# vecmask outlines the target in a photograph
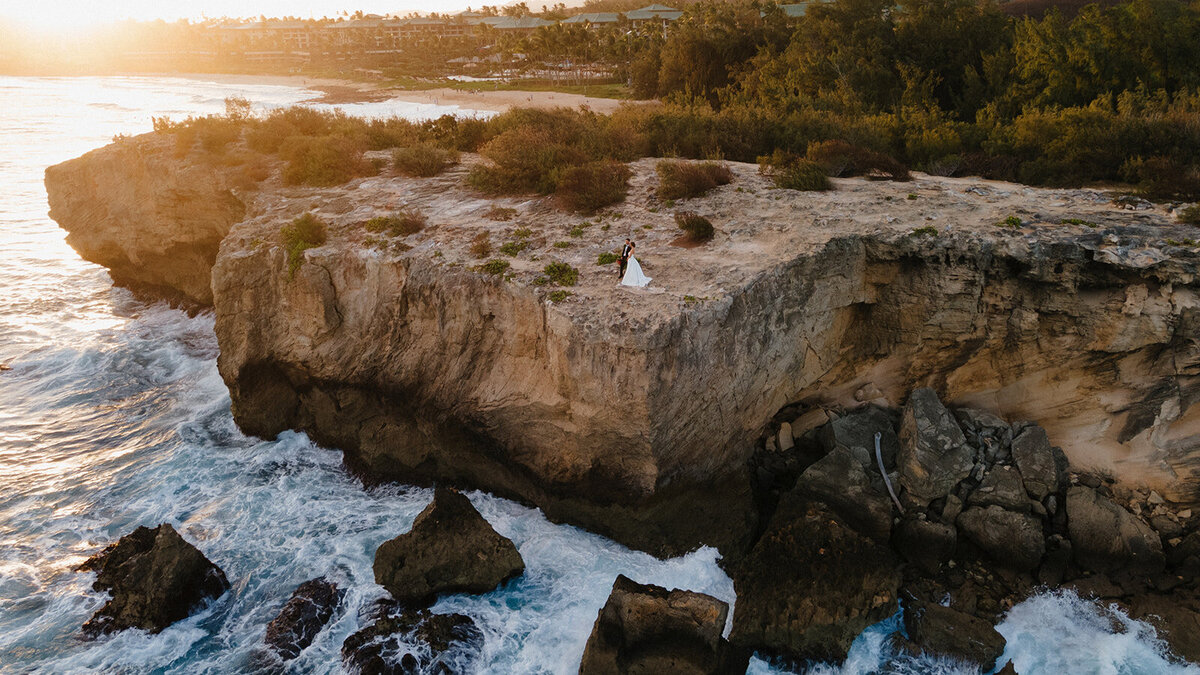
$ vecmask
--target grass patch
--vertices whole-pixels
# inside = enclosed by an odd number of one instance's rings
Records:
[[[603,252],[598,255],[596,264],[600,266],[612,264],[619,260],[619,255],[612,252]]]
[[[570,248],[573,245],[567,241],[558,241],[553,244],[553,247],[560,249]]]
[[[659,184],[656,193],[659,198],[666,201],[678,199],[694,198],[703,195],[713,188],[731,183],[734,175],[726,163],[716,161],[690,162],[679,160],[662,160],[655,166],[659,179]]]
[[[1195,247],[1198,245],[1196,241],[1189,238],[1181,240],[1169,239],[1165,240],[1168,245],[1180,247]]]
[[[915,228],[911,231],[909,236],[916,237],[931,236],[935,236],[939,233],[936,228],[932,226],[925,226],[923,227]]]
[[[706,218],[697,214],[688,212],[675,213],[675,221],[679,228],[683,230],[691,241],[696,242],[705,242],[711,240],[714,234],[714,228],[710,221]]]
[[[395,168],[404,175],[411,177],[431,177],[439,174],[449,167],[458,163],[460,154],[454,150],[449,150],[427,142],[397,149],[393,153],[393,160]]]
[[[1060,223],[1066,225],[1072,225],[1085,226],[1091,228],[1098,228],[1098,223],[1077,218],[1067,218],[1061,220]]]
[[[510,257],[515,257],[518,255],[529,246],[529,242],[522,240],[518,241],[510,241],[503,244],[500,248],[501,253]]]
[[[549,280],[556,285],[561,286],[572,286],[576,285],[578,278],[578,271],[567,263],[561,262],[553,262],[544,267],[544,273]]]
[[[574,294],[569,291],[559,289],[550,292],[549,297],[550,301],[557,303],[565,300]]]
[[[522,239],[526,239],[532,236],[532,231],[530,228],[526,228],[517,228],[513,233],[517,238]]]
[[[624,201],[628,191],[628,181],[632,174],[630,170],[624,163],[611,160],[606,160],[569,168],[563,174],[558,183],[556,197],[562,206],[570,211],[580,213],[592,213],[607,206]]]
[[[405,208],[392,215],[371,218],[363,224],[366,230],[373,233],[385,233],[393,237],[401,237],[411,235],[419,232],[425,227],[427,220],[423,214],[411,208]]]
[[[289,278],[293,278],[295,273],[304,262],[304,251],[324,244],[327,240],[326,224],[311,213],[305,213],[280,229],[288,260]]]
[[[498,276],[503,274],[509,269],[510,265],[508,261],[500,259],[493,259],[479,266],[478,269],[485,273]]]

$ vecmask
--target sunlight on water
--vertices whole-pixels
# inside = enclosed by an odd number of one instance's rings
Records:
[[[151,116],[220,113],[227,95],[245,96],[262,109],[308,100],[315,92],[277,85],[233,85],[174,78],[0,78],[0,94],[7,107],[0,115],[0,186],[0,360],[12,366],[0,378],[0,672],[190,673],[281,672],[260,646],[266,625],[300,581],[326,574],[349,592],[343,609],[289,670],[298,673],[341,673],[340,643],[361,626],[359,611],[383,595],[370,570],[376,546],[407,529],[431,496],[430,490],[395,486],[366,490],[342,468],[339,453],[317,448],[303,435],[288,433],[271,442],[246,437],[233,425],[227,391],[216,370],[213,319],[139,301],[114,287],[103,269],[81,260],[64,242],[64,234],[46,216],[43,168],[107,143],[115,134],[137,134],[151,129]],[[575,528],[548,523],[539,511],[474,492],[469,497],[499,532],[514,540],[527,564],[526,574],[491,594],[442,598],[435,609],[469,614],[486,635],[477,670],[488,673],[576,673],[587,635],[618,573],[642,582],[706,592],[733,604],[734,589],[711,548],[663,562]],[[73,571],[82,561],[136,526],[168,521],[226,571],[234,589],[203,611],[155,636],[132,630],[91,643],[78,640],[79,627],[104,601],[89,588],[93,576]],[[1169,661],[1150,627],[1071,596],[1045,593],[1017,606],[1000,627],[1020,673],[1197,673]],[[860,635],[844,665],[815,664],[803,672],[825,675],[968,673],[977,671],[952,662],[892,655],[887,636],[899,626],[895,616]],[[343,107],[354,114],[429,117],[459,110],[421,104],[386,102]],[[756,658],[750,673],[785,672]]]

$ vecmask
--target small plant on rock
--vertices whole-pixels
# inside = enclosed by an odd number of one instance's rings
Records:
[[[508,261],[500,259],[493,259],[479,266],[479,270],[488,274],[495,275],[502,275],[509,269],[510,265]]]
[[[551,302],[559,303],[565,300],[569,297],[573,295],[571,292],[563,290],[556,290],[551,292],[548,296]]]
[[[294,277],[295,272],[302,264],[304,260],[304,251],[324,244],[327,239],[326,224],[311,213],[305,213],[281,229],[281,233],[288,258],[288,264],[289,278]]]
[[[528,242],[523,240],[517,241],[510,241],[503,244],[500,248],[500,252],[505,255],[512,257],[516,257],[522,251],[529,246]]]
[[[470,247],[470,252],[475,258],[480,259],[488,257],[491,253],[492,249],[490,241],[490,236],[488,232],[482,231],[475,236]]]
[[[391,215],[372,218],[365,222],[364,227],[371,233],[386,233],[390,236],[395,237],[407,236],[421,231],[425,226],[427,221],[425,216],[415,209],[405,208]]]
[[[602,266],[612,264],[618,261],[619,257],[616,253],[610,252],[603,252],[598,255],[597,261],[597,265]]]
[[[488,211],[484,213],[484,217],[490,220],[506,222],[512,220],[517,214],[517,210],[513,208],[492,206]]]
[[[1023,224],[1022,220],[1016,216],[1009,216],[1002,221],[997,223],[997,226],[1011,228],[1020,228]]]
[[[926,226],[922,227],[916,228],[911,231],[910,236],[914,237],[931,236],[936,236],[938,232],[936,228],[932,226]]]
[[[1200,225],[1200,204],[1196,204],[1185,208],[1180,211],[1178,217],[1179,222],[1187,224]]]
[[[545,274],[555,285],[562,286],[572,286],[576,285],[578,278],[578,271],[566,262],[554,262],[547,265],[543,270]]]

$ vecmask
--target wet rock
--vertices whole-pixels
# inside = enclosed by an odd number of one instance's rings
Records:
[[[868,405],[837,419],[822,427],[820,434],[820,442],[826,451],[831,451],[839,447],[847,449],[865,467],[873,467],[877,465],[874,436],[876,432],[880,432],[880,451],[885,467],[890,469],[896,466],[896,460],[899,449],[899,440],[892,423],[892,419],[886,411],[874,405]]]
[[[995,506],[969,508],[960,515],[957,521],[959,531],[996,562],[1019,571],[1033,570],[1040,562],[1045,549],[1041,521],[1027,514],[1017,513]]]
[[[950,560],[954,554],[957,540],[956,530],[952,525],[914,518],[904,518],[896,529],[892,541],[895,548],[904,558],[913,563],[929,574],[936,574],[944,563]]]
[[[1058,586],[1063,582],[1072,559],[1072,547],[1070,541],[1065,539],[1060,535],[1053,535],[1047,539],[1047,550],[1042,564],[1038,571],[1038,580],[1041,584],[1052,587]]]
[[[912,643],[928,654],[963,659],[979,664],[984,672],[992,670],[1006,647],[1006,641],[994,628],[990,622],[951,608],[914,599],[905,603],[904,616],[905,629]]]
[[[1065,504],[1068,520],[1068,529],[1076,561],[1084,568],[1100,572],[1128,572],[1136,574],[1153,573],[1161,570],[1165,562],[1160,537],[1143,521],[1109,500],[1100,496],[1094,489],[1084,486],[1075,486],[1068,490]]]
[[[112,597],[83,627],[84,633],[93,636],[131,628],[137,628],[156,633],[188,615],[207,601],[222,595],[230,586],[223,572],[192,545],[183,539],[170,524],[164,523],[155,528],[139,527],[85,562],[78,570],[98,572],[93,588],[98,591],[108,591]]]
[[[928,387],[913,391],[904,409],[899,434],[900,448],[898,458],[900,481],[910,497],[922,505],[949,494],[958,482],[969,475],[974,465],[973,452],[966,444],[964,435],[952,416],[939,400],[935,392]]]
[[[897,568],[898,562],[891,550],[852,530],[829,509],[821,504],[809,503],[792,493],[783,498],[764,534],[749,553],[731,570],[737,596],[731,640],[736,646],[799,660],[843,661],[851,643],[864,628],[893,614],[897,607],[897,594],[901,579]]]
[[[1029,501],[1022,479],[1021,474],[1007,466],[997,466],[988,471],[978,488],[968,497],[967,504],[974,506],[984,506],[995,505],[1010,511],[1021,512],[1029,511]]]
[[[443,593],[485,593],[524,572],[524,562],[511,541],[495,532],[464,495],[452,489],[439,487],[432,501],[416,518],[411,531],[386,542],[377,549],[374,564],[375,580],[399,601],[412,604],[427,604]]]
[[[707,674],[744,673],[747,666],[748,652],[736,659],[729,644],[722,636],[728,614],[728,604],[705,594],[639,584],[620,574],[614,583],[611,594],[599,613],[586,646],[579,671],[581,675],[601,675],[625,673],[654,673]]]
[[[886,543],[890,535],[892,520],[892,503],[883,490],[874,487],[864,468],[846,447],[838,447],[807,469],[797,480],[795,491],[802,496],[828,505],[852,527],[882,543]]]
[[[332,617],[345,594],[335,584],[322,577],[306,581],[298,586],[277,616],[268,624],[264,641],[285,660],[294,659],[313,642],[316,636]]]
[[[1060,478],[1054,455],[1046,431],[1039,426],[1030,426],[1012,441],[1012,454],[1025,486],[1030,496],[1039,501],[1059,489]]]
[[[1167,642],[1174,653],[1191,663],[1200,662],[1200,614],[1197,599],[1193,594],[1143,594],[1134,597],[1128,603],[1130,617],[1148,622],[1155,627],[1159,637]]]
[[[476,659],[483,643],[483,635],[472,619],[462,614],[435,614],[426,610],[403,610],[395,603],[383,602],[376,608],[373,623],[349,636],[344,642],[341,651],[343,661],[360,675],[416,675],[420,673],[447,673],[460,672],[463,665]]]

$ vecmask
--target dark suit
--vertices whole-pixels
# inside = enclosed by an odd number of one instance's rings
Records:
[[[623,247],[619,261],[619,273],[618,277],[619,279],[623,278],[627,265],[628,260],[632,252],[632,246],[627,243]]]

